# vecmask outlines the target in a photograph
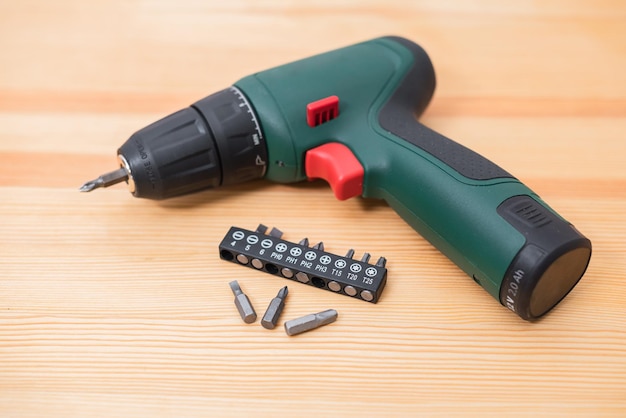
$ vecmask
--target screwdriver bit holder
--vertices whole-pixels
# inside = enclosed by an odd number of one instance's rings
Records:
[[[322,242],[310,247],[306,238],[296,244],[282,239],[282,232],[274,227],[267,235],[267,227],[260,224],[256,231],[252,231],[232,226],[219,245],[220,258],[231,262],[322,289],[374,303],[378,302],[386,283],[387,276],[386,259],[381,256],[375,265],[369,264],[370,255],[366,252],[360,261],[352,259],[355,250],[349,250],[345,257],[326,252]]]

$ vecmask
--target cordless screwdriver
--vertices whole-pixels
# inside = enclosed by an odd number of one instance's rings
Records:
[[[289,183],[318,178],[326,179],[339,200],[356,196],[383,199],[411,226],[456,264],[503,305],[528,321],[537,319],[549,311],[567,295],[583,276],[591,256],[591,242],[516,178],[486,158],[419,123],[417,119],[428,105],[435,89],[435,73],[429,57],[419,45],[401,37],[382,37],[321,54],[244,77],[232,86],[213,94],[134,133],[117,151],[120,168],[83,185],[80,190],[88,191],[126,181],[134,197],[164,199],[204,189],[231,185],[259,178],[281,183]]]

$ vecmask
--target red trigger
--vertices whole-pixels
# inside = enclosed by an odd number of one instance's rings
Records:
[[[309,179],[321,178],[327,181],[330,185],[337,199],[344,200],[362,194],[364,171],[363,167],[348,147],[339,143],[328,143],[307,151],[305,158],[305,168],[306,174]]]

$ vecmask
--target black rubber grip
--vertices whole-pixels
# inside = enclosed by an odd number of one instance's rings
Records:
[[[253,109],[240,91],[232,87],[215,93],[136,132],[118,151],[128,164],[135,187],[133,193],[136,197],[163,199],[204,189],[234,184],[263,177],[267,163],[267,150],[262,132]]]
[[[382,128],[416,146],[435,157],[467,178],[481,180],[513,176],[500,167],[477,153],[438,133],[417,122],[417,118],[425,110],[435,89],[435,76],[432,64],[427,54],[420,46],[409,40],[398,37],[388,37],[392,40],[399,43],[412,52],[414,58],[414,62],[411,68],[388,101],[382,108],[379,114],[379,122]]]
[[[215,141],[221,164],[222,176],[221,185],[225,186],[244,182],[263,177],[267,163],[267,150],[264,137],[254,111],[248,101],[238,89],[232,87],[220,91],[198,101],[192,105],[205,119]]]
[[[215,142],[203,117],[194,108],[185,108],[166,117],[138,131],[127,140],[118,151],[127,161],[134,180],[135,188],[133,194],[138,197],[157,199],[163,199],[192,192],[200,189],[220,186],[221,180],[220,162]]]

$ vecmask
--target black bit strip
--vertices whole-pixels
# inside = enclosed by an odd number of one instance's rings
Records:
[[[260,224],[256,231],[252,231],[232,226],[219,246],[220,257],[225,260],[288,279],[377,304],[385,285],[387,276],[386,259],[382,256],[375,265],[369,264],[369,254],[365,254],[361,261],[352,259],[353,251],[349,251],[346,257],[340,256],[324,251],[323,245],[308,247],[308,239],[296,244],[282,239],[277,233],[266,235],[267,228]]]

